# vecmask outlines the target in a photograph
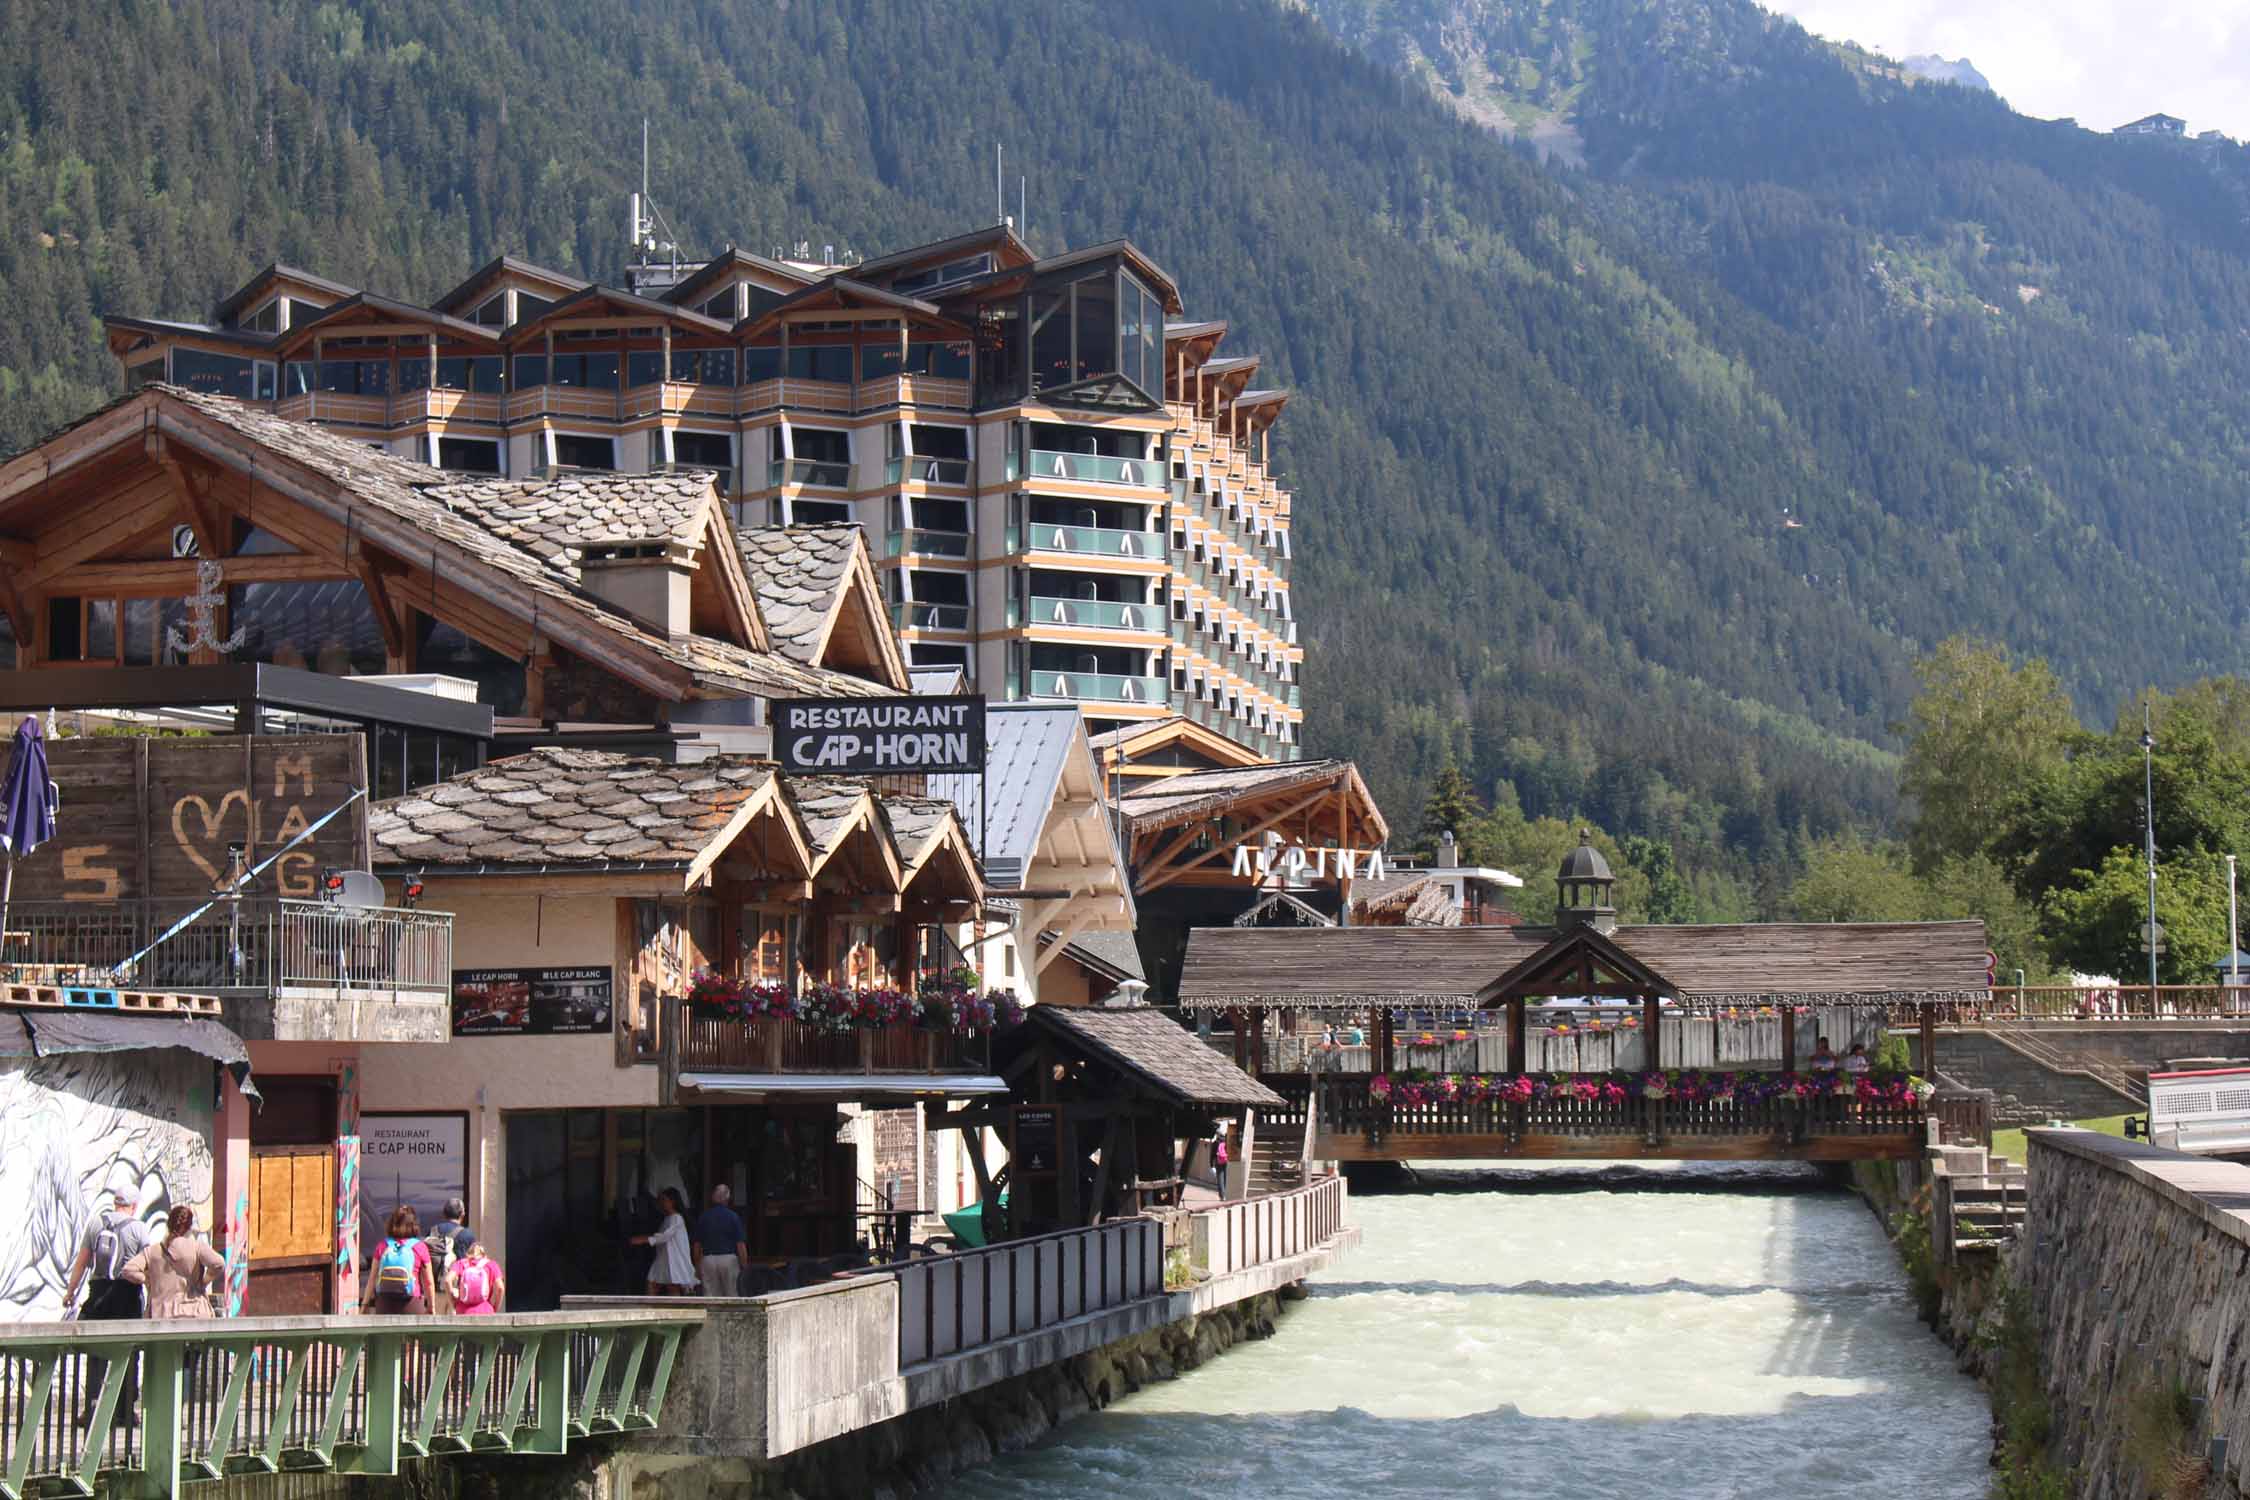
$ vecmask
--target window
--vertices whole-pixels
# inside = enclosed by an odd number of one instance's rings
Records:
[[[719,487],[723,494],[733,489],[733,442],[729,434],[681,430],[673,433],[673,455],[675,463],[713,469],[719,473]]]
[[[755,982],[785,985],[794,993],[798,983],[798,917],[792,912],[745,908],[740,915],[739,930],[742,953],[742,975]]]
[[[477,474],[494,475],[501,473],[499,444],[495,441],[441,437],[439,441],[439,467],[444,470]]]
[[[175,348],[171,355],[171,381],[192,390],[248,400],[254,398],[255,380],[252,360],[243,357],[222,355],[191,348]]]
[[[551,383],[558,386],[613,390],[619,386],[619,355],[614,352],[577,354],[558,354],[554,356],[551,372]]]
[[[1107,275],[1078,283],[1073,287],[1076,303],[1074,322],[1076,337],[1075,380],[1084,381],[1119,369],[1116,283]]]
[[[292,330],[302,328],[323,310],[323,305],[295,298],[286,298],[284,302],[285,326]]]
[[[729,287],[700,304],[697,310],[705,316],[732,324],[737,318],[738,285]]]
[[[607,437],[598,437],[573,434],[556,434],[554,438],[557,464],[568,467],[609,471],[616,469],[614,439]]]
[[[910,663],[916,667],[941,667],[954,666],[966,668],[968,664],[968,651],[966,646],[933,644],[916,641],[910,645]]]
[[[184,600],[153,598],[85,598],[65,596],[48,600],[48,656],[50,660],[134,666],[167,665],[186,661],[185,653],[170,651],[165,645],[165,630],[185,628],[186,612]],[[11,635],[7,652],[12,658],[13,644]]]
[[[743,351],[742,378],[744,385],[779,378],[781,373],[781,351],[777,346],[750,346]]]
[[[501,389],[502,362],[498,356],[470,357],[440,357],[437,363],[436,389],[470,391],[485,394],[498,394]],[[400,359],[397,368],[397,384],[401,392],[428,388],[430,365],[425,352]]]
[[[736,355],[732,348],[673,350],[670,380],[730,387],[735,384]]]
[[[125,387],[128,393],[150,383],[162,381],[166,378],[166,367],[164,355],[160,354],[154,358],[140,363],[127,366],[125,374]]]
[[[1022,393],[1023,324],[1021,303],[1013,301],[986,305],[978,311],[975,372],[977,404],[981,407],[1002,404],[1019,398]]]
[[[636,388],[657,383],[660,377],[663,361],[661,351],[632,351],[626,357],[626,383],[628,387]]]
[[[241,322],[240,326],[249,331],[271,333],[280,331],[280,298],[267,303]]]
[[[526,389],[547,385],[547,362],[544,355],[518,355],[515,360],[515,388]]]
[[[318,364],[317,389],[324,392],[373,396],[389,395],[391,367],[388,359],[380,360],[324,360]]]
[[[536,317],[551,308],[554,304],[553,300],[540,297],[528,292],[519,290],[515,293],[516,305],[515,321],[519,323]]]
[[[246,634],[235,659],[308,669],[335,676],[375,674],[386,670],[387,657],[376,615],[359,582],[340,581],[239,584],[229,590],[228,624]]]
[[[853,519],[851,505],[842,502],[796,499],[791,504],[792,524],[811,525],[849,524]]]
[[[793,345],[787,352],[786,370],[788,378],[849,384],[853,378],[853,348],[847,344]]]
[[[504,291],[495,294],[478,306],[469,316],[469,321],[481,326],[492,327],[506,327],[508,322],[506,303],[507,295]]]
[[[477,700],[491,707],[497,715],[512,716],[522,713],[525,687],[525,662],[492,650],[453,627],[417,612],[417,666],[422,671],[464,678],[477,684]]]
[[[1031,355],[1034,387],[1041,390],[1070,383],[1072,376],[1071,307],[1070,287],[1041,289],[1033,294]]]

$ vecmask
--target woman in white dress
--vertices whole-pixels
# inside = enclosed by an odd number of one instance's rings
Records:
[[[663,1221],[653,1235],[633,1236],[630,1243],[649,1246],[656,1252],[648,1273],[648,1295],[653,1296],[686,1296],[697,1287],[698,1279],[694,1268],[681,1195],[675,1189],[667,1188],[660,1192],[658,1202]]]

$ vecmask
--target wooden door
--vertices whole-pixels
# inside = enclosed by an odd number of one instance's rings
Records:
[[[336,1158],[334,1145],[253,1146],[251,1164],[250,1214],[251,1254],[245,1312],[259,1315],[332,1313],[336,1201]]]

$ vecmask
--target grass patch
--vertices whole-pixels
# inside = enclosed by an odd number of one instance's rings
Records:
[[[2026,1144],[2024,1131],[2018,1127],[1993,1131],[1992,1151],[2018,1165],[2026,1162]],[[2113,1116],[2084,1119],[2066,1122],[2082,1128],[2121,1138],[2124,1133],[2124,1123],[2129,1116],[2122,1114]]]

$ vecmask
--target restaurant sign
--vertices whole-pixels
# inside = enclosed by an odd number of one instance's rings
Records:
[[[1327,847],[1310,848],[1302,844],[1239,845],[1233,850],[1232,875],[1261,883],[1278,876],[1284,884],[1300,884],[1307,880],[1379,880],[1387,873],[1382,851]]]
[[[772,702],[773,753],[784,771],[840,774],[921,773],[983,773],[986,760],[985,698],[979,695],[853,699],[783,699]]]

